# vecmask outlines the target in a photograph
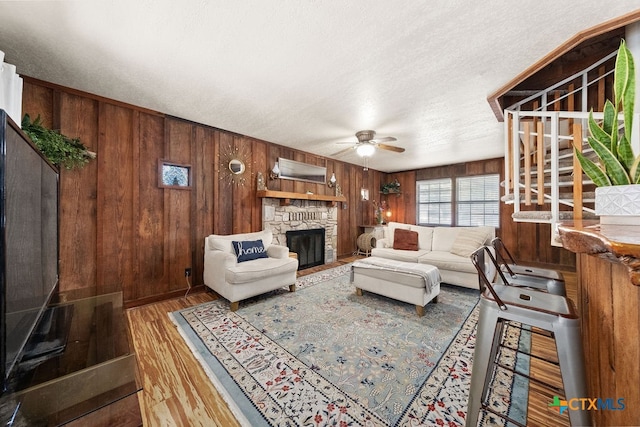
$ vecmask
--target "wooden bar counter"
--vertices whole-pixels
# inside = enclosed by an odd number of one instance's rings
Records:
[[[590,411],[595,426],[640,426],[640,226],[616,225],[601,225],[596,221],[577,221],[560,225],[559,230],[564,248],[577,254],[577,266],[578,306],[581,317],[589,398],[600,398],[603,404],[610,398],[608,407]],[[618,399],[623,399],[624,409]]]

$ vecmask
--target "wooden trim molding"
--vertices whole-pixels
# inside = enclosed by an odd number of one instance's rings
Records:
[[[47,88],[62,93],[69,94],[94,100],[100,102],[106,103],[140,112],[151,115],[161,117],[165,117],[165,114],[157,111],[120,101],[108,98],[92,93],[72,88],[59,85],[55,83],[45,81],[26,75],[21,75],[23,82]]]
[[[582,43],[590,39],[605,33],[631,24],[640,20],[640,9],[633,12],[605,22],[578,33],[525,70],[489,96],[487,99],[494,113],[499,121],[504,121],[503,110],[498,99],[503,96],[512,89],[522,82]]]

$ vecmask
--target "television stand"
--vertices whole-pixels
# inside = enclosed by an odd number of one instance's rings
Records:
[[[30,349],[27,358],[23,357],[18,370],[23,372],[10,382],[10,389],[0,396],[0,425],[19,425],[18,420],[24,421],[26,425],[61,425],[70,423],[75,426],[140,426],[142,422],[137,394],[141,389],[138,377],[137,362],[130,337],[122,301],[122,292],[118,292],[67,301],[67,295],[58,295],[60,302],[51,304],[33,335],[34,341],[28,345]]]

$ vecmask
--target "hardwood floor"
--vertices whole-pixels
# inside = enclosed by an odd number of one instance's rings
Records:
[[[239,426],[235,418],[174,326],[167,313],[216,299],[212,293],[199,293],[185,297],[130,309],[127,314],[137,355],[143,389],[138,395],[145,426]]]
[[[213,385],[174,326],[167,313],[216,299],[216,295],[211,292],[202,292],[184,297],[134,308],[127,310],[127,315],[134,344],[137,355],[143,389],[138,395],[145,426],[222,426],[227,427],[239,425],[220,394]],[[569,425],[567,417],[558,418],[547,406],[552,400],[553,393],[534,386],[530,389],[528,425]],[[531,375],[535,378],[549,378],[557,380],[559,376],[549,364],[533,359],[531,366]],[[555,353],[555,348],[541,337],[536,337],[533,344],[534,354]],[[312,268],[299,272],[299,277],[350,262],[360,257],[348,257],[328,265]],[[575,274],[569,273],[566,277],[569,297],[576,299]]]

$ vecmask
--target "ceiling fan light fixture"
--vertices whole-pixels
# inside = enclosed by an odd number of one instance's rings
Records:
[[[373,155],[375,151],[375,147],[373,144],[369,143],[362,143],[357,146],[356,149],[357,154],[362,157],[369,157]]]

